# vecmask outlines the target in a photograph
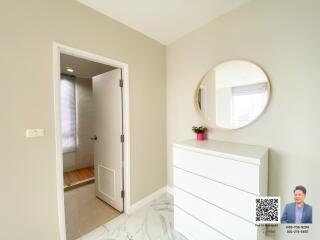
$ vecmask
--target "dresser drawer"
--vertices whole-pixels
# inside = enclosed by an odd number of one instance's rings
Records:
[[[259,182],[259,165],[254,164],[215,156],[188,150],[177,148],[179,147],[174,147],[173,152],[174,166],[214,180],[254,194],[260,195]]]
[[[256,196],[254,195],[226,185],[199,176],[174,167],[174,187],[179,188],[206,201],[207,201],[234,214],[254,223],[255,219],[255,200]]]
[[[187,238],[190,240],[230,240],[230,239],[219,233],[188,214],[179,208],[178,207],[174,207],[174,228],[181,233]]]
[[[254,240],[261,239],[258,236],[258,228],[253,224],[240,218],[225,211],[211,204],[189,194],[179,189],[175,188],[175,193],[174,204],[188,213],[195,218],[200,220],[219,232],[223,233],[230,238],[236,240]]]

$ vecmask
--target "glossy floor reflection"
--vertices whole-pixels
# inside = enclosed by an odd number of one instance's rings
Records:
[[[80,238],[78,240],[187,240],[180,234],[173,229],[173,201],[172,196],[168,194],[164,194],[158,199],[132,214],[128,215],[123,214]]]

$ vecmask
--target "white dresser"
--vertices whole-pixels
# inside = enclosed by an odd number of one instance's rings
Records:
[[[188,140],[173,145],[174,179],[174,224],[175,228],[190,240],[259,240],[264,239],[264,227],[255,227],[255,198],[258,196],[267,196],[268,170],[268,148],[265,147],[209,140],[205,141]]]

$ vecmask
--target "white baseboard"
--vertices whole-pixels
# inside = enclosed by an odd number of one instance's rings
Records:
[[[173,187],[169,186],[167,186],[167,193],[173,195],[174,191]]]
[[[163,187],[152,193],[146,197],[135,203],[131,205],[129,209],[125,212],[128,214],[130,214],[134,212],[144,206],[150,203],[154,200],[161,196],[163,194],[167,192],[167,187]]]

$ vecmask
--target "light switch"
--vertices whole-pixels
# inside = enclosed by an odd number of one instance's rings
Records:
[[[26,132],[26,138],[31,138],[40,137],[44,136],[44,129],[27,129]]]

